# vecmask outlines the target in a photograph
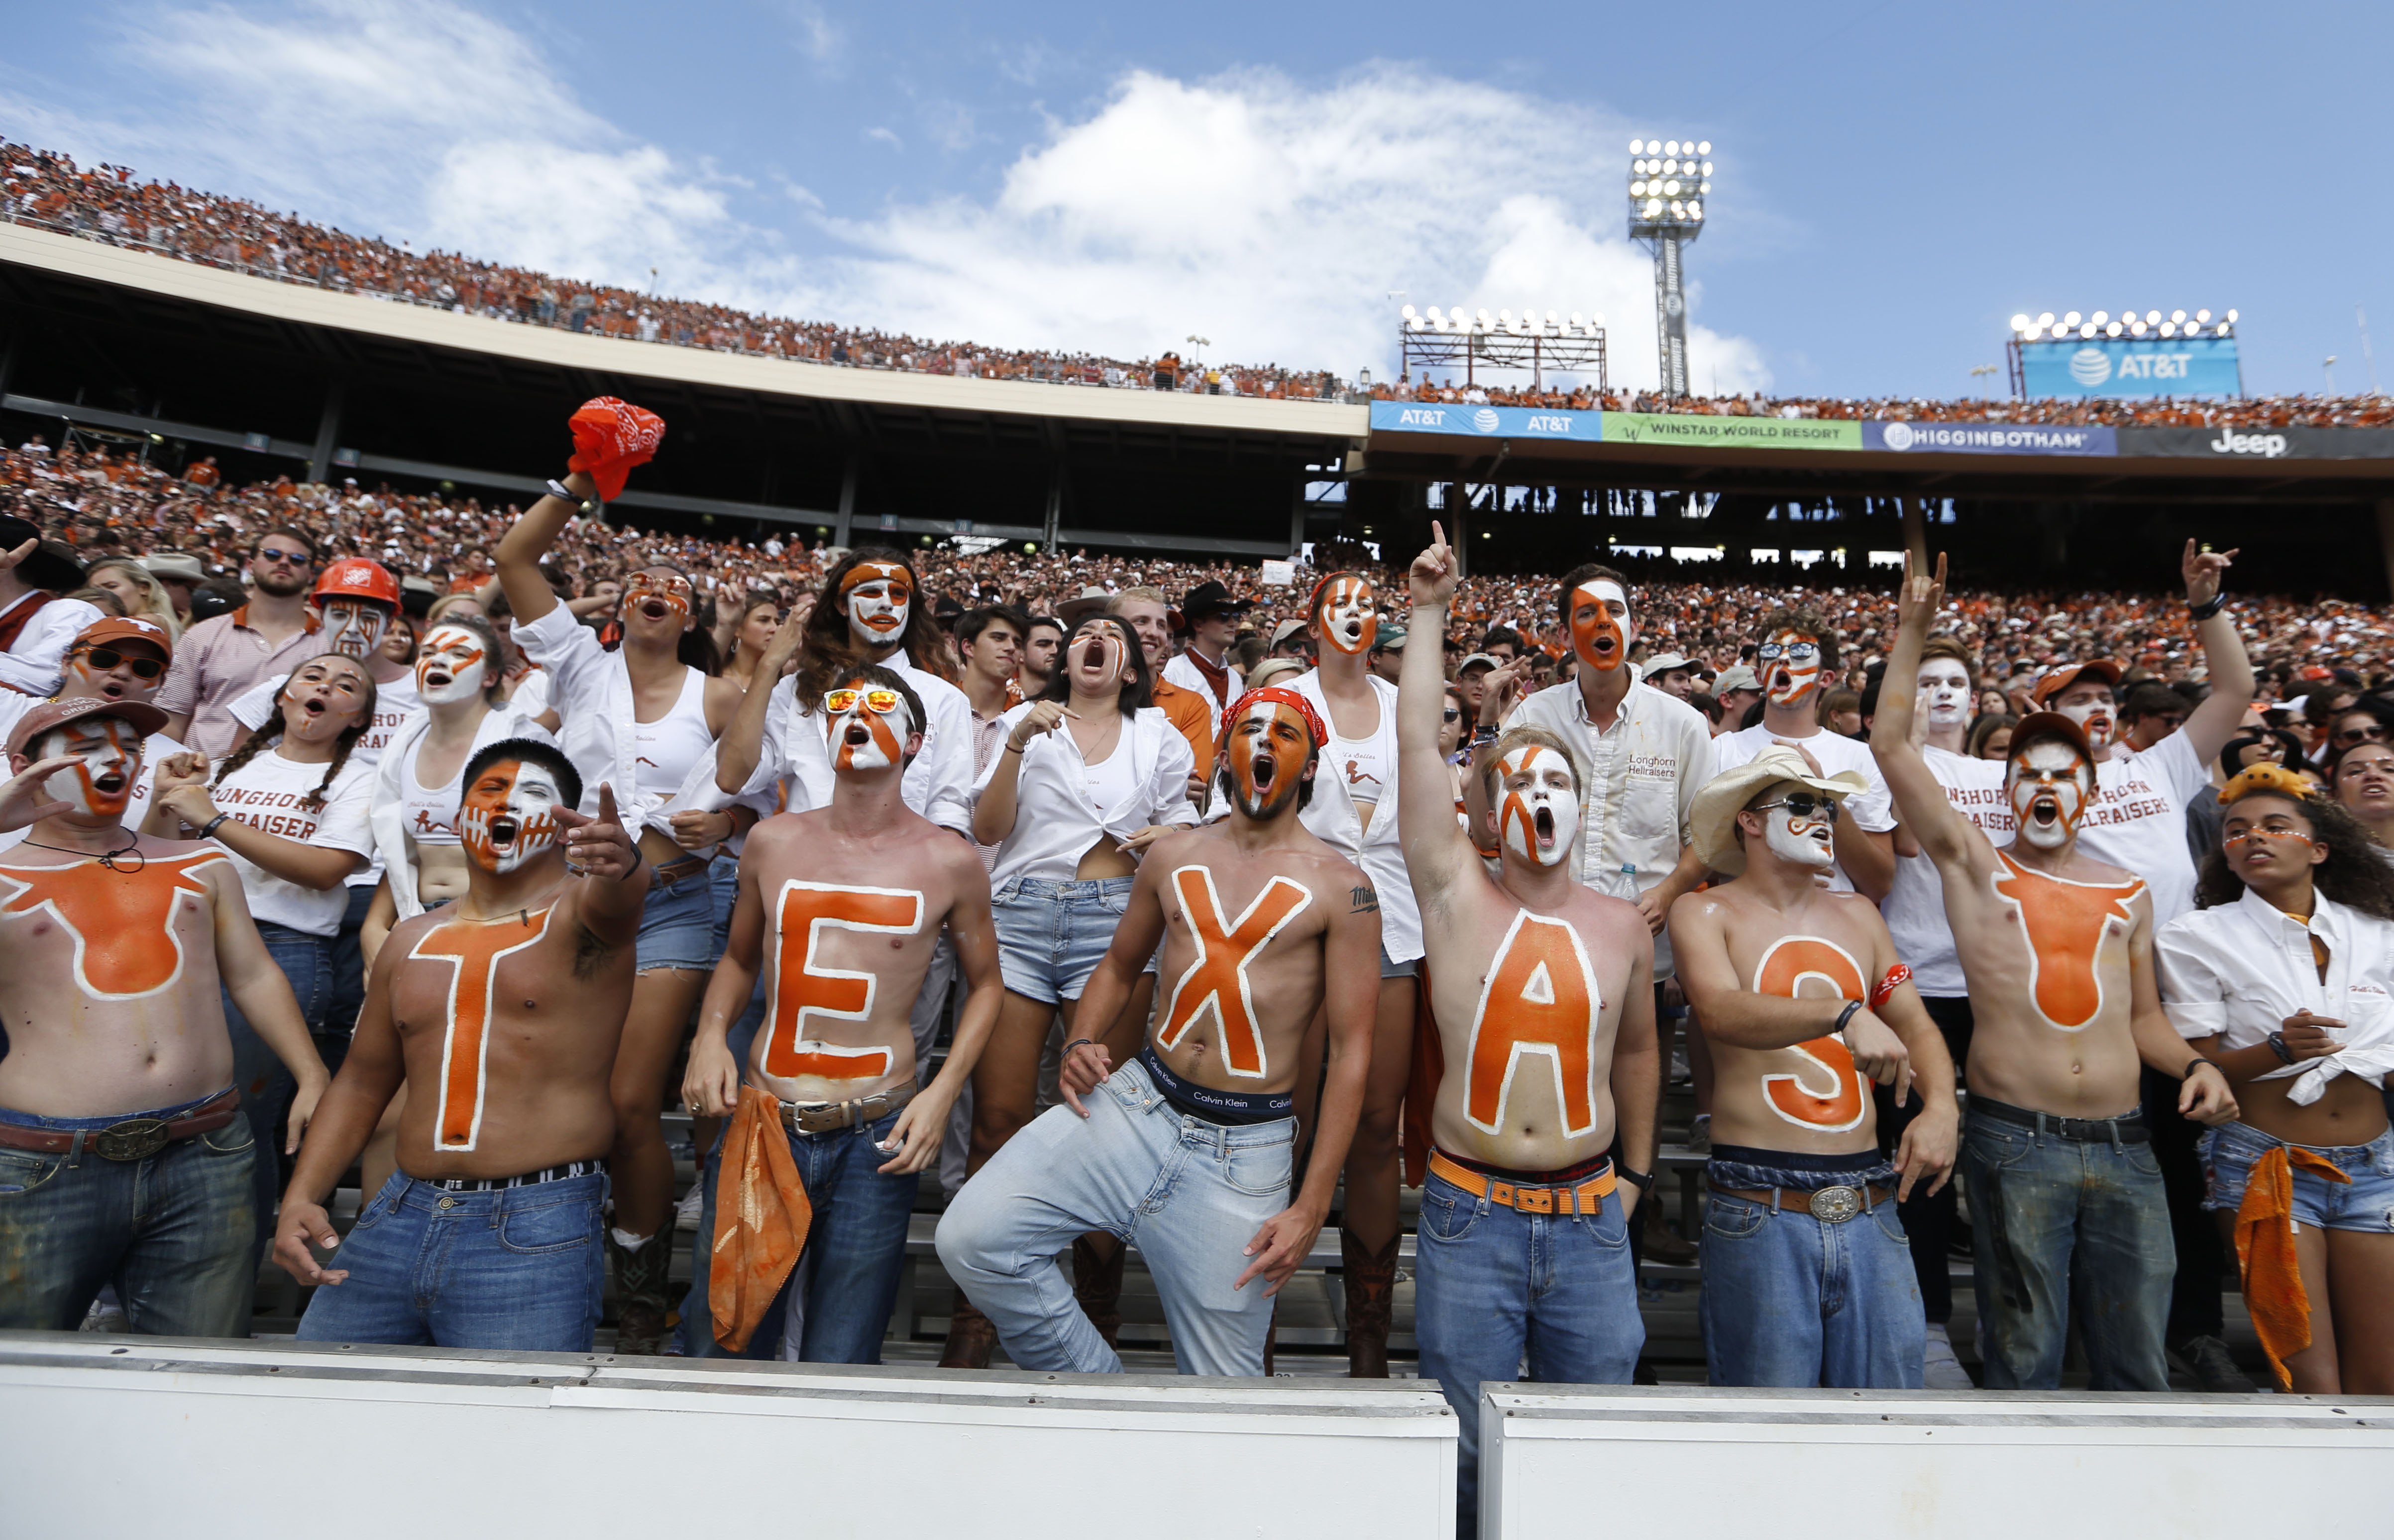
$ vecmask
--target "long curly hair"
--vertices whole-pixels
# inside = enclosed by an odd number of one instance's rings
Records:
[[[275,695],[268,720],[255,729],[220,762],[209,786],[215,789],[259,753],[280,742],[284,734],[283,710],[290,681],[302,670],[327,657],[356,664],[357,660],[337,653],[325,653],[298,665]],[[334,755],[317,787],[300,803],[310,813],[322,811],[326,795],[345,767],[357,742],[373,727],[379,696],[371,673],[362,664],[357,664],[364,685],[363,703],[358,720],[337,737]]]
[[[2237,804],[2267,797],[2290,804],[2309,823],[2314,843],[2327,850],[2327,859],[2312,869],[2314,891],[2338,904],[2384,920],[2394,920],[2394,870],[2355,816],[2342,805],[2319,795],[2298,797],[2273,790],[2250,792]],[[2209,851],[2200,870],[2197,893],[2198,907],[2207,908],[2240,901],[2247,886],[2230,866],[2223,847]]]
[[[844,608],[841,585],[853,568],[863,563],[887,563],[905,568],[913,593],[901,646],[913,667],[953,684],[954,677],[945,657],[944,639],[932,615],[932,607],[907,556],[899,551],[880,546],[854,549],[826,575],[819,599],[809,615],[795,679],[799,709],[813,711],[843,671],[870,662],[856,646]]]

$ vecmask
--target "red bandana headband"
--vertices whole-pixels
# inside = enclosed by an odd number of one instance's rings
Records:
[[[1301,694],[1286,688],[1268,685],[1248,690],[1230,704],[1224,713],[1220,736],[1227,739],[1234,724],[1251,704],[1265,702],[1284,705],[1296,711],[1308,725],[1316,750],[1325,748],[1329,737],[1324,723],[1311,703]]]
[[[904,584],[912,591],[913,580],[905,568],[898,564],[883,562],[864,562],[857,565],[842,580],[839,590],[843,595],[857,587],[873,581],[890,581]]]

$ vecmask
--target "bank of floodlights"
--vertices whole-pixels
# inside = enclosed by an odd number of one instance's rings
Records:
[[[2073,337],[2085,340],[2130,338],[2232,336],[2239,313],[2231,308],[2216,320],[2212,311],[2201,308],[2190,315],[2181,308],[2171,312],[2125,310],[2115,316],[2098,309],[2086,316],[2073,310],[2058,318],[2049,311],[2033,318],[2022,313],[2011,318],[2011,329],[2018,342],[2060,341]]]
[[[1401,309],[1401,329],[1408,333],[1438,333],[1463,335],[1601,339],[1605,321],[1601,312],[1585,316],[1573,310],[1565,319],[1550,308],[1542,312],[1528,307],[1517,316],[1510,308],[1501,308],[1493,315],[1486,308],[1469,310],[1460,305],[1444,311],[1435,305],[1419,313],[1409,303]]]
[[[1628,189],[1633,236],[1669,231],[1687,237],[1698,231],[1704,219],[1704,200],[1712,191],[1713,166],[1710,141],[1632,139]]]

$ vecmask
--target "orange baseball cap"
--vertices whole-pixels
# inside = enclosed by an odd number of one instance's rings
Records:
[[[171,661],[174,648],[173,640],[166,628],[153,620],[137,617],[107,617],[85,628],[75,638],[75,647],[88,647],[119,641],[140,641],[155,646]]]
[[[2059,664],[2048,669],[2038,677],[2032,689],[2032,700],[2041,706],[2085,676],[2099,679],[2109,686],[2116,687],[2121,681],[2123,671],[2117,662],[2108,659],[2097,659],[2089,661]]]

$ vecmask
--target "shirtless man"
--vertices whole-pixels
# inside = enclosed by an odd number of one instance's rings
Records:
[[[1409,647],[1399,691],[1399,809],[1406,865],[1420,906],[1430,1002],[1445,1068],[1431,1115],[1432,1150],[1421,1201],[1416,1261],[1416,1328],[1422,1377],[1439,1379],[1461,1423],[1458,1534],[1476,1533],[1480,1384],[1516,1378],[1526,1349],[1532,1381],[1629,1384],[1644,1338],[1628,1242],[1628,1213],[1651,1179],[1659,1091],[1651,933],[1637,905],[1584,887],[1576,868],[1584,787],[1577,757],[1548,728],[1510,727],[1496,741],[1484,832],[1498,845],[1502,880],[1493,880],[1458,824],[1438,743],[1445,685],[1437,647]],[[1444,636],[1458,567],[1436,523],[1433,545],[1412,563],[1410,635]],[[1609,1155],[1617,1132],[1627,1166],[1617,1172]]]
[[[1733,1386],[1921,1389],[1927,1320],[1895,1203],[1948,1181],[1955,1155],[1958,1120],[1951,1063],[1877,910],[1861,895],[1826,891],[1842,801],[1865,788],[1860,776],[1819,777],[1794,749],[1776,745],[1711,781],[1697,797],[1690,821],[1698,853],[1709,868],[1735,879],[1677,900],[1671,917],[1682,982],[1713,1050],[1716,1076],[1701,1310],[1710,1384]],[[1927,1106],[1906,1128],[1892,1164],[1879,1150],[1872,1081],[1891,1085],[1899,1108],[1916,1093]]]
[[[1177,1367],[1183,1374],[1260,1376],[1274,1296],[1309,1252],[1325,1217],[1361,1112],[1378,991],[1380,929],[1377,897],[1367,879],[1300,822],[1328,729],[1296,692],[1269,687],[1242,695],[1226,712],[1217,773],[1228,816],[1199,829],[1169,833],[1149,846],[1112,946],[1083,993],[1079,1021],[1113,1024],[1106,1038],[1068,1044],[1060,1081],[1065,1100],[1020,1131],[967,1182],[938,1228],[940,1260],[993,1324],[1014,1364],[1033,1370],[1118,1372],[1122,1363],[1081,1309],[1054,1257],[1079,1234],[1099,1228],[1139,1246],[1164,1302]],[[1298,1129],[1293,1112],[1304,1036],[1327,1001],[1327,1081],[1299,1197],[1287,1207]],[[1162,937],[1164,945],[1154,1029],[1122,1010]]]
[[[1936,866],[1975,1017],[1966,1071],[1972,1099],[1962,1159],[1978,1233],[1973,1286],[1983,1324],[1986,1389],[2056,1389],[2076,1286],[2093,1390],[2166,1390],[2164,1335],[2175,1256],[2162,1181],[2139,1102],[2140,1064],[2178,1080],[2177,1110],[2209,1126],[2233,1119],[2237,1106],[2224,1075],[2176,1035],[2160,1005],[2153,961],[2153,901],[2142,878],[2096,861],[2078,849],[2079,823],[2096,796],[2096,763],[2085,729],[2059,712],[2037,711],[2015,728],[2005,786],[2018,830],[2000,849],[1953,804],[1910,738],[1923,640],[1942,598],[1943,557],[1934,578],[1907,571],[1899,608],[1900,631],[1871,739],[1903,822]]]
[[[616,816],[612,786],[600,786],[596,818],[580,815],[581,777],[555,745],[505,738],[478,751],[464,769],[457,828],[472,865],[463,897],[394,926],[378,954],[348,1059],[301,1153],[282,1206],[274,1259],[302,1283],[321,1286],[296,1332],[301,1339],[589,1352],[601,1307],[606,1157],[615,1136],[609,1080],[629,999],[648,872]],[[396,1172],[366,1202],[346,1242],[336,1236],[322,1206],[402,1085]],[[338,1253],[339,1268],[321,1266],[309,1245]]]
[[[0,1005],[8,1050],[0,1062],[0,1328],[73,1330],[102,1286],[113,1283],[134,1332],[245,1338],[257,1261],[252,1183],[257,1151],[236,1089],[223,1000],[228,993],[298,1081],[289,1123],[296,1142],[329,1080],[290,988],[252,923],[241,881],[220,846],[135,834],[122,821],[143,772],[143,737],[163,728],[166,713],[143,700],[90,697],[39,704],[16,723],[7,740],[13,772],[0,826],[31,829],[0,860],[0,965],[9,982]]]
[[[925,739],[923,701],[902,676],[882,666],[848,665],[822,698],[833,786],[828,805],[760,822],[743,848],[728,946],[705,997],[683,1091],[694,1114],[738,1116],[726,1141],[721,1183],[703,1206],[699,1233],[710,1251],[707,1331],[691,1334],[696,1355],[763,1356],[778,1338],[785,1361],[876,1364],[902,1268],[917,1175],[938,1155],[952,1108],[983,1048],[1004,995],[987,875],[975,850],[906,804],[901,781]],[[921,1087],[912,1015],[945,926],[970,991],[947,1061],[936,1080]],[[808,1216],[769,1231],[751,1220],[765,1201],[756,1184],[780,1163],[747,1155],[756,1140],[784,1141]],[[729,1032],[748,1006],[761,970],[768,1006],[743,1071],[728,1046]]]

